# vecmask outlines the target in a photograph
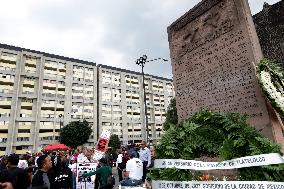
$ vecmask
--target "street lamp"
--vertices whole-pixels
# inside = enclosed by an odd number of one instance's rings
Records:
[[[63,115],[61,114],[59,115],[60,121],[59,119],[60,123],[60,130],[59,130],[61,133],[62,126],[63,124],[62,119]],[[59,136],[59,142],[60,140],[60,134]]]
[[[60,131],[62,127],[62,122],[63,124],[62,119],[63,115],[61,114],[59,115],[60,121]]]
[[[146,142],[148,145],[149,139],[149,133],[148,122],[147,107],[146,98],[145,81],[144,70],[144,66],[146,62],[150,62],[160,60],[164,61],[168,61],[167,59],[161,58],[157,58],[149,60],[147,60],[147,55],[143,55],[143,56],[136,60],[136,64],[142,67],[142,78],[143,86],[144,102],[145,119],[146,133]]]

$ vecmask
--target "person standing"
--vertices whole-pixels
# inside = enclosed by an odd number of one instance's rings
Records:
[[[15,154],[11,154],[8,158],[7,170],[2,172],[1,175],[2,173],[1,177],[2,177],[0,182],[9,182],[11,183],[14,189],[26,189],[28,188],[30,184],[30,180],[27,171],[24,169],[22,169],[17,167],[19,162],[19,156]]]
[[[95,172],[91,172],[82,174],[82,177],[86,177],[91,176],[97,174],[95,175],[100,175],[100,185],[99,189],[112,189],[113,187],[113,183],[110,183],[109,178],[112,177],[112,169],[111,167],[107,165],[107,160],[105,158],[101,158],[99,161],[99,163],[101,167],[96,170]]]
[[[116,152],[118,152],[118,156],[116,161],[117,165],[117,169],[119,178],[119,182],[123,180],[123,178],[122,173],[124,168],[125,168],[122,163],[123,155],[121,149],[120,149]]]
[[[53,181],[48,174],[49,170],[52,168],[52,164],[51,157],[47,155],[40,155],[37,160],[38,169],[35,174],[32,180],[32,189],[39,189],[37,188],[44,189],[52,189],[52,181]]]
[[[6,170],[7,170],[8,156],[3,156],[1,160],[0,167],[0,172]]]
[[[121,186],[135,186],[143,184],[142,178],[143,174],[143,164],[141,160],[135,157],[136,154],[130,152],[129,157],[131,158],[127,161],[126,168],[124,175],[127,178],[120,182]]]
[[[151,153],[149,149],[149,148],[146,147],[146,142],[144,141],[141,142],[141,147],[138,153],[139,153],[139,159],[142,161],[143,165],[143,176],[142,178],[143,182],[145,181],[147,172],[147,168],[149,168],[151,163]]]
[[[135,155],[135,159],[136,158],[138,157],[137,152],[135,148],[135,144],[131,143],[128,150],[128,154],[130,154],[130,153]]]
[[[53,169],[55,177],[54,183],[57,188],[60,189],[73,189],[72,171],[71,170],[68,166],[67,168],[67,159],[66,159],[62,156],[55,156],[54,159],[53,166],[52,170]]]

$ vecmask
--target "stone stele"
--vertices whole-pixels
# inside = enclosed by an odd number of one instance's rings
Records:
[[[266,101],[261,91],[256,74],[256,66],[262,58],[262,53],[247,0],[204,0],[168,27],[168,31],[176,96],[177,108],[179,120],[185,119],[194,113],[204,109],[220,112],[237,112],[248,115],[248,122],[261,132],[267,137],[279,143],[283,143],[282,125],[276,113]]]

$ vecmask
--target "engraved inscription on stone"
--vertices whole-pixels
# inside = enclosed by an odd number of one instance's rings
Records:
[[[244,23],[242,23],[237,10],[237,6],[233,0],[222,0],[205,12],[190,22],[179,28],[179,30],[169,28],[169,35],[174,77],[174,82],[176,91],[177,107],[179,119],[185,119],[190,115],[202,109],[208,109],[213,111],[238,112],[248,115],[251,123],[257,126],[269,123],[264,100],[260,92],[258,82],[255,73],[253,54],[248,34],[244,28]]]

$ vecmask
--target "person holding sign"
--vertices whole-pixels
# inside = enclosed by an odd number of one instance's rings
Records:
[[[107,160],[105,158],[101,158],[99,161],[99,163],[101,167],[99,168],[94,172],[85,173],[80,176],[85,177],[91,176],[97,174],[95,175],[100,175],[100,185],[99,189],[112,189],[115,183],[114,182],[114,177],[112,175],[112,171],[111,167],[107,165]]]

